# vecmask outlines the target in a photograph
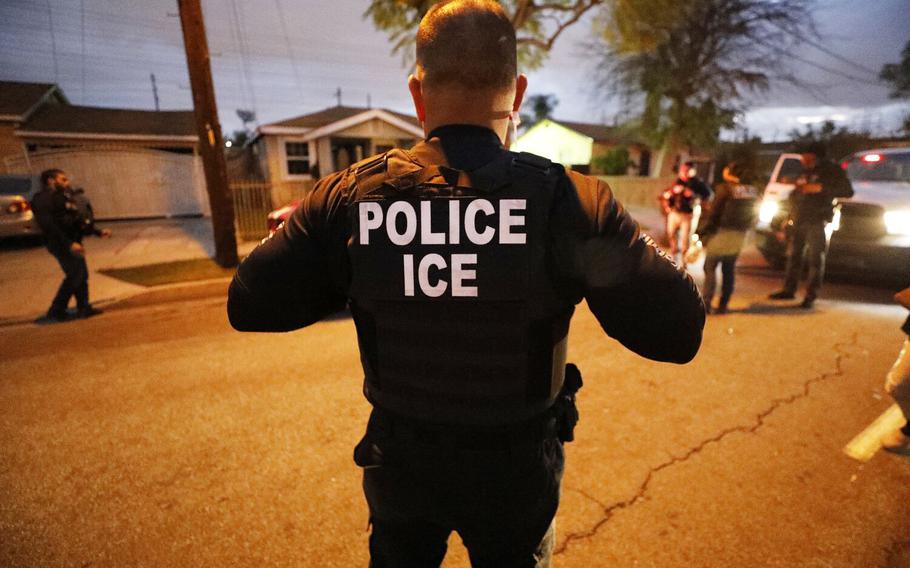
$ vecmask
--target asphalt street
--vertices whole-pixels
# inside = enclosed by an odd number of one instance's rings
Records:
[[[354,329],[346,315],[288,334],[239,334],[228,327],[221,297],[114,310],[89,320],[53,325],[12,325],[0,329],[0,566],[366,566],[367,514],[351,452],[363,430],[369,407],[363,398]],[[845,456],[843,447],[890,406],[881,383],[903,340],[899,327],[906,312],[890,303],[889,290],[853,284],[829,284],[815,310],[805,311],[763,299],[780,281],[754,254],[743,259],[732,313],[709,318],[702,350],[691,365],[675,366],[645,361],[605,336],[583,303],[571,328],[570,357],[585,374],[576,441],[567,446],[567,465],[559,514],[556,566],[747,567],[751,566],[910,567],[910,459],[879,452],[866,463]],[[467,566],[466,553],[454,535],[445,567]]]

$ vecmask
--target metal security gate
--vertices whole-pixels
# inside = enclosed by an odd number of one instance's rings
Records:
[[[255,240],[263,238],[268,235],[267,216],[272,209],[271,196],[271,187],[268,182],[256,181],[234,181],[229,184],[233,200],[238,237],[244,240]]]

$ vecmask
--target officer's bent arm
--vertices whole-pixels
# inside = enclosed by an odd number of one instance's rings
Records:
[[[590,308],[606,333],[634,352],[649,359],[666,362],[685,363],[693,359],[700,346],[705,319],[704,305],[693,279],[674,265],[649,237],[641,235],[638,225],[615,198],[607,185],[600,181],[573,173],[569,174],[574,184],[586,228],[577,254],[585,290],[584,294]]]
[[[343,228],[337,225],[344,220],[344,214],[338,214],[342,206],[346,176],[342,172],[321,180],[278,231],[254,250],[240,265],[229,288],[227,309],[231,326],[240,331],[289,331],[310,325],[345,307],[346,297],[340,284],[338,263],[345,261]]]

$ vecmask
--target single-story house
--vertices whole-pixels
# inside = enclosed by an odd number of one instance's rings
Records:
[[[416,117],[381,108],[371,108],[336,106],[312,113],[260,126],[256,131],[250,145],[256,171],[247,171],[248,176],[265,180],[270,184],[273,206],[280,206],[300,197],[320,177],[343,169],[364,158],[397,147],[410,147],[425,135]]]
[[[98,218],[136,218],[207,214],[209,209],[198,149],[193,111],[155,111],[103,108],[71,105],[57,86],[35,83],[0,82],[0,163],[6,172],[37,174],[46,169],[59,168],[68,172],[75,186],[85,188]]]
[[[603,164],[598,158],[604,157],[613,149],[623,147],[628,151],[629,162],[626,166],[624,173],[628,175],[649,176],[651,167],[651,151],[646,145],[628,136],[618,128],[595,124],[581,123],[550,119],[544,119],[533,125],[517,138],[511,149],[536,154],[585,173],[603,174]]]
[[[56,85],[43,83],[32,83],[9,81],[0,81],[0,173],[15,173],[7,167],[5,157],[14,156],[21,158],[25,156],[26,149],[21,139],[16,136],[16,130],[41,108],[52,106],[69,105],[68,101],[63,93]]]

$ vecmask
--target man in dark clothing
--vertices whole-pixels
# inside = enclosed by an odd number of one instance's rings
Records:
[[[796,186],[788,197],[791,223],[787,251],[787,262],[783,289],[770,295],[770,299],[778,300],[793,299],[802,273],[804,258],[808,257],[809,271],[805,297],[800,306],[806,309],[813,307],[824,277],[825,262],[828,240],[825,230],[826,226],[833,218],[835,199],[852,197],[854,192],[851,183],[844,172],[837,164],[824,159],[822,147],[816,146],[800,153],[804,171],[797,179]]]
[[[680,265],[685,268],[686,264],[686,254],[688,250],[691,233],[694,211],[699,199],[705,202],[711,198],[712,193],[709,187],[697,177],[694,162],[687,161],[679,169],[678,178],[672,187],[661,194],[660,199],[663,211],[666,216],[666,228],[671,256],[675,259],[679,257]]]
[[[741,184],[731,164],[723,170],[723,182],[716,187],[715,196],[701,220],[697,233],[706,250],[704,269],[705,278],[702,294],[708,313],[725,314],[735,286],[735,266],[747,233],[754,223],[756,213],[755,209],[757,200],[754,188]],[[719,302],[716,308],[712,310],[712,302],[716,287],[716,270],[720,265],[723,280]]]
[[[42,188],[34,197],[31,204],[37,222],[43,233],[47,248],[59,263],[65,275],[47,313],[47,318],[58,321],[64,321],[69,318],[67,309],[71,297],[75,297],[77,305],[77,317],[86,318],[102,313],[100,309],[93,307],[89,301],[88,278],[88,271],[82,239],[85,234],[93,234],[106,238],[111,236],[111,231],[98,229],[94,224],[80,209],[76,201],[66,173],[58,169],[42,171],[41,178]]]
[[[240,266],[229,291],[228,314],[233,327],[245,331],[285,331],[312,324],[349,305],[355,323],[365,377],[363,392],[374,408],[365,435],[354,451],[354,461],[364,469],[363,485],[371,520],[370,554],[373,566],[439,566],[445,554],[449,533],[459,532],[475,566],[544,566],[550,559],[564,458],[562,442],[571,440],[576,414],[573,398],[582,381],[576,367],[565,364],[568,325],[576,304],[584,298],[606,332],[633,351],[654,360],[685,363],[698,352],[704,321],[703,305],[692,280],[672,264],[640,230],[602,181],[572,172],[535,155],[510,153],[503,145],[512,115],[517,113],[528,81],[516,71],[516,32],[499,4],[488,0],[464,0],[435,5],[421,22],[417,37],[417,69],[407,82],[427,138],[408,151],[396,149],[321,179],[283,227],[250,254]]]

